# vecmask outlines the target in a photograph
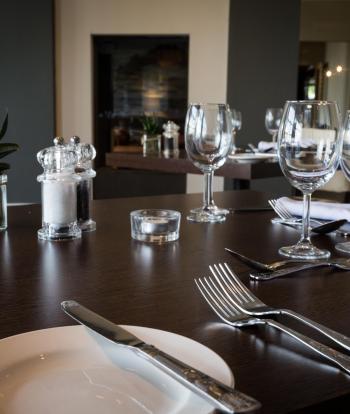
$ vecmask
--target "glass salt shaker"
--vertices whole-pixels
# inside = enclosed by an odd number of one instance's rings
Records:
[[[77,214],[78,224],[82,231],[94,231],[96,228],[96,222],[91,219],[90,214],[91,210],[92,190],[93,185],[91,180],[96,176],[96,172],[92,168],[92,162],[96,155],[96,151],[93,145],[85,143],[81,143],[79,136],[74,136],[70,138],[69,147],[76,152],[78,158],[78,162],[74,171],[81,177],[77,187]]]
[[[81,231],[77,223],[77,183],[82,179],[75,172],[75,168],[78,161],[77,154],[66,146],[62,137],[58,137],[54,139],[54,146],[42,150],[37,153],[37,159],[45,171],[36,178],[41,183],[42,191],[42,227],[38,232],[38,239],[53,240],[75,239],[81,237]]]
[[[164,147],[163,154],[167,157],[178,155],[179,151],[178,143],[179,131],[180,127],[172,121],[168,121],[167,123],[163,125],[164,133],[163,131],[164,143]]]

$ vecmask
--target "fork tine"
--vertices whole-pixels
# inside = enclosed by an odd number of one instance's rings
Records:
[[[222,292],[211,278],[207,278],[203,278],[206,283],[212,292],[224,307],[230,312],[230,316],[232,317],[236,317],[241,314],[241,311],[239,310],[228,296],[229,300],[226,298],[224,292]]]
[[[228,317],[229,319],[229,314],[226,312],[220,307],[215,299],[208,290],[205,286],[202,280],[199,277],[198,282],[195,278],[195,282],[200,292],[206,301],[215,313],[222,319],[227,320]]]
[[[276,209],[276,201],[274,200],[269,200],[268,202],[278,216],[282,219],[284,219],[284,218],[279,211],[279,210]]]
[[[285,216],[285,218],[290,219],[288,218],[293,218],[293,216],[287,208],[283,204],[283,203],[276,201],[276,208],[278,208],[281,213],[281,214]]]
[[[226,279],[222,274],[217,265],[212,266],[208,266],[211,272],[215,278],[217,282],[221,287],[223,291],[229,290],[239,303],[247,302],[247,299],[243,296],[241,291],[239,290],[237,286],[232,284],[232,283],[229,284]],[[222,283],[226,284],[225,285],[224,287]]]
[[[246,287],[243,283],[231,269],[226,262],[225,264],[224,262],[224,266],[221,264],[218,265],[223,269],[223,271],[228,279],[229,277],[225,271],[225,268],[231,277],[230,279],[234,281],[233,283],[237,284],[250,300],[250,301],[254,301],[261,302],[250,290],[250,289]]]
[[[279,200],[273,199],[268,201],[270,205],[274,210],[280,218],[285,219],[292,219],[293,217],[293,216],[286,207],[282,204],[277,201]]]

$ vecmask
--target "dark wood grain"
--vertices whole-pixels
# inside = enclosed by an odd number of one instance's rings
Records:
[[[291,228],[271,224],[272,212],[241,213],[231,214],[224,224],[194,224],[186,221],[186,214],[190,208],[201,205],[201,194],[105,200],[94,201],[94,217],[97,223],[97,231],[85,234],[81,240],[66,242],[47,242],[38,240],[36,233],[41,221],[40,206],[9,207],[9,230],[0,234],[1,257],[0,266],[0,338],[32,330],[73,324],[60,309],[60,301],[73,298],[117,323],[146,326],[174,332],[187,336],[206,345],[222,356],[232,369],[239,389],[257,398],[263,405],[262,413],[309,412],[346,412],[350,399],[350,377],[303,348],[293,340],[271,328],[254,328],[238,329],[222,324],[201,297],[195,287],[193,278],[208,275],[208,265],[220,261],[227,261],[257,295],[270,305],[288,307],[350,336],[350,273],[326,269],[310,271],[296,276],[268,282],[256,283],[248,281],[247,268],[233,259],[224,251],[224,247],[230,247],[254,258],[269,261],[278,258],[277,247],[296,242],[299,233]],[[183,212],[179,241],[163,245],[144,244],[130,239],[129,211],[145,207],[170,208]],[[249,191],[219,193],[214,196],[219,206],[226,207],[240,207],[262,206],[266,204],[266,195]],[[314,244],[332,249],[335,241],[334,236],[315,236]],[[309,335],[311,331],[286,319],[280,319]]]
[[[200,170],[194,166],[192,162],[187,157],[185,151],[180,151],[179,157],[173,158],[165,158],[163,154],[159,154],[159,156],[149,156],[145,157],[141,154],[123,153],[106,153],[106,165],[115,168],[125,168],[146,170],[159,171],[171,173],[184,174],[188,173],[197,174],[203,174]],[[233,179],[248,180],[283,176],[278,162],[240,163],[230,159],[229,158],[222,167],[215,171],[215,175]]]

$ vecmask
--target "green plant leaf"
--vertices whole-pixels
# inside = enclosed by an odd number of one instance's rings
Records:
[[[2,124],[0,131],[0,141],[3,138],[6,133],[8,125],[8,113],[6,113],[6,115]]]
[[[18,150],[19,146],[17,144],[11,143],[0,143],[0,159]]]
[[[10,169],[10,165],[7,163],[0,163],[0,173],[1,173],[6,170]]]

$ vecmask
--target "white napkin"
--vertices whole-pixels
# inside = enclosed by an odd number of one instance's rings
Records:
[[[263,152],[271,150],[277,150],[277,144],[276,142],[260,141],[258,144],[258,148],[259,152]]]
[[[329,202],[311,201],[310,216],[315,219],[332,220],[336,220],[345,219],[350,221],[350,204],[342,203],[333,203]],[[303,202],[298,200],[291,199],[287,197],[281,197],[276,201],[285,207],[292,215],[297,216],[302,216],[303,208]]]

